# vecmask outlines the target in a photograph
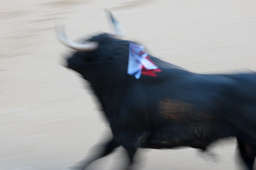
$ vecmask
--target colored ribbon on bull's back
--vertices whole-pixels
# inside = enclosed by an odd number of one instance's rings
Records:
[[[129,55],[128,66],[128,70],[127,70],[129,75],[134,75],[136,79],[139,79],[141,76],[142,75],[156,77],[156,72],[160,72],[161,70],[151,61],[149,56],[145,51],[143,46],[134,43],[130,43],[129,46]]]

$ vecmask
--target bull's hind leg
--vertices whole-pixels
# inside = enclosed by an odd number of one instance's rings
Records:
[[[76,166],[72,167],[72,169],[77,170],[85,170],[89,165],[95,161],[108,155],[112,153],[119,145],[114,139],[115,138],[112,138],[106,142],[101,146],[100,147],[98,152],[96,152],[96,154],[90,158],[85,160],[80,161]]]
[[[245,170],[253,170],[254,162],[256,154],[256,147],[252,145],[245,143],[242,141],[238,139],[238,145],[239,155],[242,161],[246,167],[247,169]]]

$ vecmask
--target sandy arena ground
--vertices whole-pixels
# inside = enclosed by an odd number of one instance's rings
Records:
[[[129,0],[21,0],[13,0],[9,1],[2,1],[0,7],[0,130],[0,170],[66,170],[88,154],[91,147],[102,139],[108,131],[95,102],[88,89],[78,75],[62,67],[63,57],[71,51],[57,42],[54,30],[54,25],[60,23],[66,23],[68,34],[74,39],[103,31],[112,32],[111,27],[107,21],[103,9],[112,8],[124,3],[126,8],[113,10],[114,13],[121,23],[127,38],[141,42],[150,50],[152,54],[195,72],[226,72],[244,70],[256,70],[256,1],[230,0],[139,0],[136,4]],[[164,151],[150,150],[141,153],[144,158],[140,170],[183,170],[187,169],[202,170],[225,170],[238,169],[235,157],[235,141],[228,141],[211,148],[218,156],[218,161],[208,160],[205,155],[201,155],[193,149],[169,150]],[[121,169],[117,159],[122,153],[118,152],[95,165],[93,169]]]

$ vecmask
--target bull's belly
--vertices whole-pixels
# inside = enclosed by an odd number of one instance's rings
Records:
[[[180,147],[189,147],[198,148],[204,150],[212,143],[219,139],[235,136],[226,128],[224,131],[221,127],[197,126],[184,126],[180,127],[178,126],[174,126],[176,127],[170,127],[159,130],[153,132],[143,145],[144,148],[163,149],[173,148]]]

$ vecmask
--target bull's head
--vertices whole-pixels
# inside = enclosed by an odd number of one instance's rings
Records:
[[[122,40],[120,37],[121,34],[118,23],[110,12],[108,13],[113,24],[115,29],[115,34],[110,34],[104,33],[97,35],[85,40],[81,43],[75,42],[69,39],[66,35],[63,27],[57,27],[57,31],[58,39],[65,45],[70,48],[74,50],[72,54],[66,59],[67,63],[67,67],[79,73],[86,79],[91,82],[98,80],[106,80],[110,78],[114,81],[114,79],[121,81],[124,77],[127,67],[129,47],[129,41]]]

